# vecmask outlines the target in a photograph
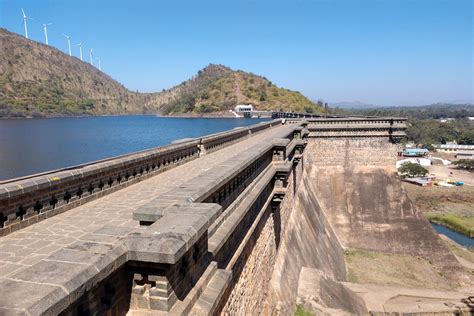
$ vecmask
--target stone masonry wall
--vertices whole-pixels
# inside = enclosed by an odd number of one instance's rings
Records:
[[[241,263],[242,270],[236,280],[232,290],[222,311],[223,315],[254,315],[258,314],[261,308],[261,302],[265,300],[266,292],[265,290],[268,286],[276,254],[275,229],[275,213],[272,214],[270,209],[266,209],[266,220],[252,250],[246,254],[241,254],[248,257],[244,263]],[[236,266],[233,271],[240,268]]]
[[[312,151],[310,156],[313,164],[318,165],[333,166],[337,165],[350,166],[392,166],[395,168],[398,146],[388,142],[388,138],[354,138],[340,139],[335,138],[331,139],[323,139],[311,140],[311,147]]]
[[[302,172],[302,165],[300,162],[290,174],[288,178],[286,195],[279,207],[276,211],[272,212],[270,205],[261,221],[263,226],[255,238],[254,245],[241,255],[246,260],[239,260],[239,266],[233,268],[233,273],[240,273],[234,282],[234,285],[222,310],[222,314],[227,315],[255,315],[263,313],[263,303],[266,299],[278,248],[281,242],[282,229],[286,228],[294,195],[299,185]]]

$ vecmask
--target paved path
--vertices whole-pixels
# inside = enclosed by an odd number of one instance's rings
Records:
[[[109,225],[127,228],[139,228],[138,222],[132,219],[132,214],[135,209],[164,193],[178,187],[183,183],[205,172],[221,162],[231,159],[244,150],[263,142],[268,142],[275,138],[280,138],[284,137],[293,130],[293,126],[278,126],[255,135],[250,138],[227,147],[157,175],[153,177],[53,217],[40,222],[4,237],[0,238],[0,280],[7,280],[16,279],[20,272],[44,259],[61,248],[72,247],[87,240],[94,243],[113,243],[115,239],[107,240],[107,236],[98,236],[97,231],[105,225]]]

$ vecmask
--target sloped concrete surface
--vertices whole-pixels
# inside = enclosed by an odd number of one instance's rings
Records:
[[[349,304],[351,298],[358,297],[363,299],[368,311],[373,313],[398,312],[430,313],[434,312],[449,313],[457,310],[468,313],[473,312],[474,308],[468,301],[468,297],[474,287],[470,277],[409,199],[395,173],[396,146],[380,139],[311,139],[304,153],[304,171],[299,191],[292,207],[289,223],[279,250],[269,292],[267,313],[285,315],[293,313],[297,303],[312,307],[314,312],[321,314],[364,314],[363,305]],[[378,284],[362,285],[347,282],[347,264],[343,253],[352,249],[404,257],[421,258],[431,265],[427,275],[443,275],[443,279],[453,291],[424,289],[422,283],[419,289],[400,287],[391,287],[382,280]],[[366,272],[370,274],[371,260],[370,255],[366,262]],[[298,299],[296,295],[298,282],[300,286]],[[381,271],[388,267],[375,267]],[[441,284],[440,289],[446,288],[446,284]],[[402,264],[398,269],[406,269]],[[305,276],[313,280],[308,282]]]
[[[368,312],[363,299],[357,294],[341,282],[339,282],[323,274],[320,270],[303,267],[300,273],[298,288],[297,304],[302,306],[307,310],[313,310],[323,314],[334,315],[367,314]]]
[[[415,207],[402,187],[400,179],[396,175],[389,159],[387,165],[374,165],[370,162],[378,158],[383,162],[385,155],[383,151],[376,156],[372,156],[366,165],[362,160],[354,158],[357,164],[347,160],[338,165],[325,165],[318,152],[325,150],[327,159],[327,148],[322,147],[328,143],[313,142],[306,148],[308,178],[329,221],[344,248],[362,249],[372,251],[423,257],[433,263],[437,271],[443,273],[453,284],[466,285],[472,282],[466,275],[464,270],[450,251],[442,242],[429,223]],[[337,155],[350,155],[358,156],[352,150],[351,144],[347,144]],[[367,147],[375,144],[367,142]]]
[[[339,281],[346,281],[346,270],[343,250],[339,241],[326,218],[321,207],[305,170],[294,203],[289,205],[291,213],[286,230],[279,249],[270,285],[267,307],[267,313],[277,313],[285,315],[294,313],[298,289],[298,284],[302,267],[317,269],[329,278]]]
[[[408,288],[389,286],[384,285],[344,283],[344,286],[356,293],[365,300],[368,308],[373,311],[392,313],[396,312],[401,313],[445,313],[449,315],[455,314],[460,315],[472,315],[474,305],[474,301],[467,298],[474,293],[467,292],[443,291],[419,288]]]

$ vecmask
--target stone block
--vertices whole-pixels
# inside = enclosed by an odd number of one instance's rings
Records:
[[[129,251],[129,260],[149,262],[174,264],[179,260],[186,251],[186,242],[182,235],[173,233],[161,233],[158,232],[149,234],[141,233],[131,233],[126,240],[126,244]]]
[[[0,200],[5,199],[10,197],[9,192],[5,187],[0,187]]]
[[[69,294],[73,295],[74,300],[84,293],[84,291],[91,288],[91,280],[98,271],[91,266],[69,262],[49,261],[43,260],[34,265],[19,272],[11,276],[11,279],[54,285],[64,288]]]
[[[48,284],[28,283],[17,280],[10,280],[0,279],[0,288],[2,289],[0,297],[0,314],[4,315],[2,309],[10,312],[19,310],[26,312],[30,315],[38,315],[42,314],[57,315],[69,305],[69,301],[67,299],[67,294],[61,287]]]
[[[93,232],[95,234],[112,236],[119,237],[123,237],[127,235],[132,232],[132,229],[124,227],[114,226],[110,225],[106,225],[101,228]]]

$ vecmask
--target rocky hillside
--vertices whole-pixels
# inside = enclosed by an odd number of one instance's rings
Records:
[[[220,65],[210,65],[197,73],[199,74],[192,79],[187,81],[173,89],[181,89],[179,94],[171,100],[162,105],[162,111],[169,114],[178,113],[199,113],[226,112],[234,107],[238,104],[252,104],[257,110],[279,110],[315,112],[320,111],[320,107],[316,105],[298,92],[292,91],[278,87],[264,77],[241,71],[234,71],[227,67]]]
[[[320,108],[299,93],[277,87],[265,78],[249,73],[238,71],[219,65],[209,65],[192,78],[172,88],[159,93],[138,93],[130,91],[114,79],[87,63],[67,55],[55,48],[28,39],[0,28],[0,112],[0,117],[82,115],[155,113],[170,114],[206,114],[227,112],[237,104],[253,104],[257,109],[305,111],[318,111]]]

